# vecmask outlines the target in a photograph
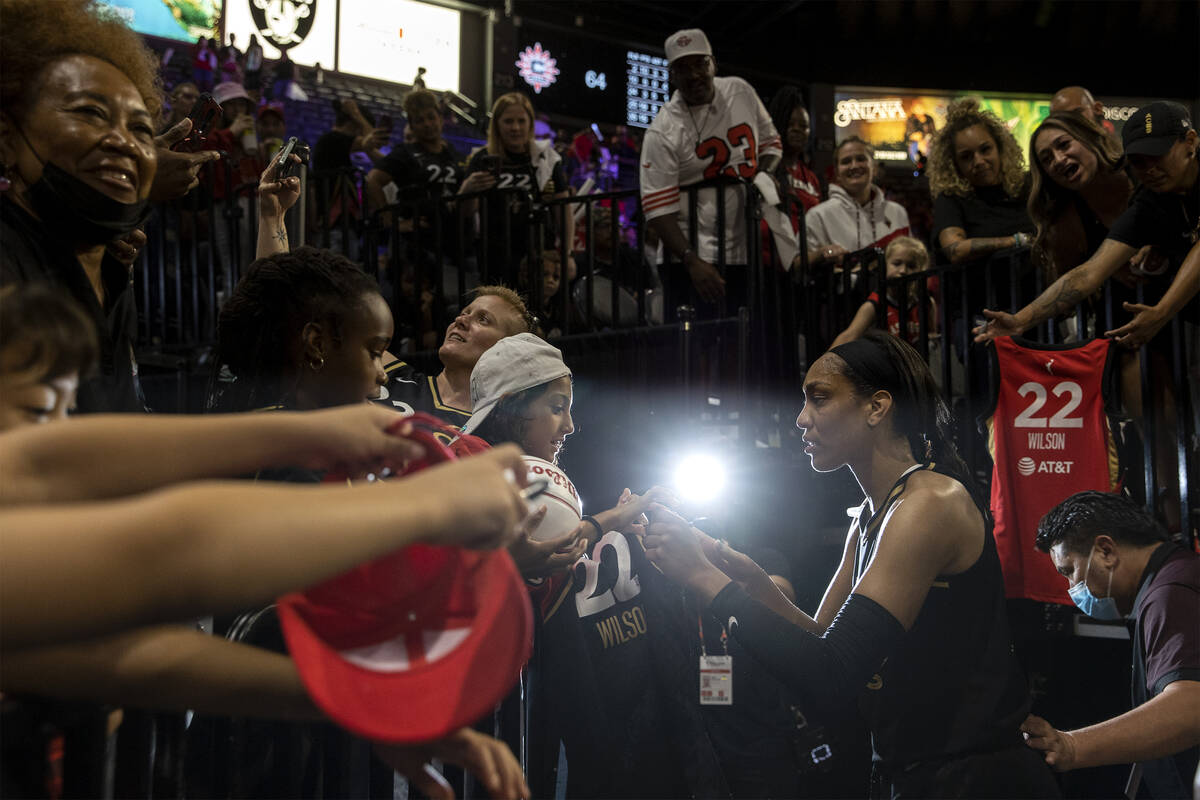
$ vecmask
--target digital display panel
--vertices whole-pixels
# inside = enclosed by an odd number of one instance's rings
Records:
[[[253,33],[262,45],[264,58],[274,60],[280,57],[279,44],[287,45],[290,60],[300,65],[312,66],[319,62],[324,68],[335,69],[335,41],[337,26],[338,0],[226,0],[226,35],[235,34],[238,48],[244,52]]]
[[[628,49],[626,53],[626,123],[631,126],[647,128],[661,107],[670,100],[670,92],[667,61],[665,57]]]
[[[202,37],[212,38],[216,32],[222,9],[221,0],[102,0],[101,4],[110,8],[114,13],[134,30],[141,34],[192,43]]]
[[[910,166],[922,155],[926,155],[934,133],[944,125],[947,105],[954,99],[969,95],[979,98],[981,107],[994,113],[1004,122],[1028,156],[1028,147],[1032,133],[1050,113],[1050,95],[1014,94],[1010,93],[839,87],[834,94],[835,141],[839,143],[849,136],[858,136],[872,145],[878,161],[901,162]],[[1155,98],[1101,97],[1105,127],[1118,136],[1124,123],[1137,108],[1151,102]]]
[[[461,13],[455,10],[411,0],[340,0],[339,71],[399,83],[412,84],[419,66],[426,68],[424,79],[429,90],[460,90]]]
[[[625,121],[626,66],[625,61],[625,48],[591,39],[582,35],[560,31],[526,22],[518,30],[516,57],[511,67],[516,87],[529,95],[536,110],[576,117],[602,123],[619,123]]]
[[[840,142],[850,136],[857,136],[871,144],[879,161],[915,164],[921,156],[928,156],[928,149],[935,135],[945,124],[947,107],[952,100],[968,93],[955,93],[912,90],[858,89],[839,89],[835,94],[834,120],[836,141]],[[1049,113],[1049,96],[981,94],[970,93],[980,98],[982,108],[996,114],[1025,148],[1033,131]]]

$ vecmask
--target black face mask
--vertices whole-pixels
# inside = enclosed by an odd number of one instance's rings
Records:
[[[52,163],[44,162],[41,178],[29,187],[29,198],[34,211],[52,233],[83,244],[106,244],[128,234],[142,225],[151,212],[149,200],[140,200],[134,203],[123,203],[114,199]]]

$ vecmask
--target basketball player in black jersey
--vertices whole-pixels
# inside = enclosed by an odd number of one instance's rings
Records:
[[[926,365],[911,346],[883,332],[871,331],[862,339],[835,348],[816,361],[805,378],[805,405],[798,419],[814,469],[825,472],[849,465],[866,496],[849,531],[843,558],[814,619],[785,600],[746,557],[691,531],[683,521],[656,506],[646,541],[647,555],[670,577],[694,591],[746,650],[806,699],[821,720],[847,714],[856,700],[872,732],[875,775],[886,797],[1042,797],[1059,795],[1050,770],[1027,754],[1019,729],[1030,703],[1028,689],[1011,652],[1000,568],[987,516],[970,488],[970,479],[949,438],[950,417]]]

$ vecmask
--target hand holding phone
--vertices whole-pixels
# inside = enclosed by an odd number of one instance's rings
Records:
[[[294,175],[296,166],[291,157],[298,143],[297,137],[290,137],[276,157],[277,161],[275,176],[276,180],[283,180]]]
[[[480,162],[480,166],[482,170],[490,173],[493,177],[498,179],[501,165],[501,158],[497,155],[488,154],[481,157]]]
[[[206,92],[200,95],[193,106],[188,116],[192,123],[192,128],[188,135],[173,146],[173,150],[185,152],[197,152],[204,149],[207,142],[207,137],[220,119],[223,112],[221,107],[213,98],[211,94]]]

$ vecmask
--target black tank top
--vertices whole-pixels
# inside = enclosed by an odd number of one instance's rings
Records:
[[[985,536],[983,551],[975,563],[961,574],[936,577],[914,624],[860,696],[860,707],[873,733],[874,760],[889,770],[903,769],[918,763],[947,760],[963,755],[1004,749],[1020,744],[1019,726],[1029,712],[1030,700],[1027,686],[1011,648],[1001,572],[988,514],[984,514]],[[854,567],[855,584],[860,579],[876,550],[883,522],[902,496],[911,473],[925,469],[938,471],[933,463],[920,465],[901,476],[878,511],[867,520],[865,500],[856,523],[860,534]]]

